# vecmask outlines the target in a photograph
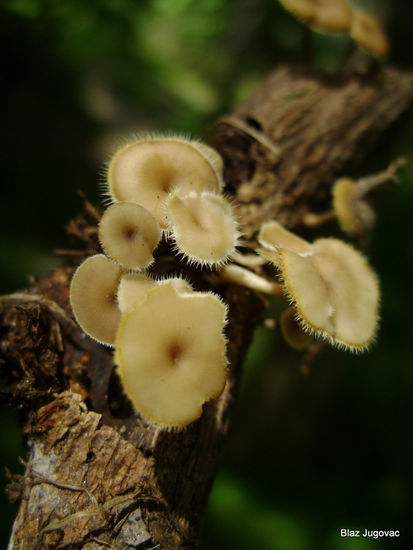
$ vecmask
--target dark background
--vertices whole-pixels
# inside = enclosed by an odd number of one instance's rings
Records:
[[[63,226],[82,209],[76,189],[84,190],[92,202],[99,203],[100,172],[112,143],[127,132],[171,129],[199,136],[212,121],[247,97],[271,68],[280,63],[303,63],[300,24],[280,8],[275,0],[12,0],[0,2],[0,48],[2,56],[0,248],[0,292],[5,293],[27,286],[28,275],[41,275],[58,263],[52,251],[67,244]],[[383,169],[394,157],[403,155],[411,162],[401,170],[400,183],[373,198],[379,218],[367,253],[380,278],[383,295],[379,339],[368,354],[357,356],[325,348],[306,376],[300,371],[301,354],[290,350],[277,334],[261,328],[250,351],[234,423],[211,498],[203,536],[203,549],[319,550],[413,548],[413,485],[410,473],[413,461],[413,427],[411,397],[413,386],[411,281],[412,277],[413,117],[407,115],[389,132],[354,175],[362,175]],[[377,13],[391,36],[392,50],[389,62],[399,68],[412,69],[413,6],[409,1],[367,0],[358,4]],[[20,431],[18,411],[0,411],[1,463],[15,472],[23,471],[16,458],[27,454]],[[316,67],[333,71],[348,47],[348,39],[314,35]],[[340,529],[400,529],[401,538],[393,541],[340,538]],[[5,547],[15,510],[1,490],[0,547]]]

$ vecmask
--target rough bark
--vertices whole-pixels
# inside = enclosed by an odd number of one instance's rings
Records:
[[[216,401],[206,405],[202,417],[183,431],[177,433],[157,430],[135,415],[121,390],[115,371],[111,352],[86,337],[74,322],[68,303],[68,288],[74,268],[85,256],[97,250],[96,227],[98,213],[88,204],[86,215],[70,224],[69,232],[77,237],[81,248],[76,252],[67,252],[65,265],[34,284],[25,291],[1,298],[0,305],[2,387],[0,397],[3,404],[24,406],[27,416],[25,430],[29,451],[25,474],[20,478],[14,476],[8,491],[13,498],[22,497],[10,542],[9,549],[58,548],[154,548],[173,549],[194,548],[197,544],[202,516],[218,462],[221,445],[228,430],[243,359],[265,304],[261,296],[243,288],[231,285],[216,287],[230,307],[230,320],[227,328],[229,368],[228,382],[223,395]],[[234,197],[245,236],[245,247],[254,247],[254,235],[262,220],[275,217],[288,226],[299,230],[302,215],[326,197],[333,178],[352,164],[358,163],[383,133],[410,105],[413,92],[413,78],[389,68],[338,83],[295,70],[280,68],[270,75],[254,96],[231,115],[217,122],[211,141],[225,158],[227,192]],[[176,259],[161,260],[170,253],[167,248],[159,252],[158,268],[163,274],[185,270],[200,289],[208,288],[208,280]]]

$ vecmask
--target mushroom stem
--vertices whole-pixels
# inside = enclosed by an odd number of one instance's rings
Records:
[[[235,250],[229,255],[229,259],[243,266],[250,267],[258,267],[263,265],[267,262],[263,258],[255,254],[243,254]]]
[[[222,268],[218,274],[221,279],[227,282],[233,283],[270,295],[279,296],[283,296],[284,294],[282,286],[277,283],[269,281],[245,268],[232,264],[228,264]]]
[[[391,162],[387,168],[383,171],[376,174],[359,179],[357,186],[357,191],[359,196],[364,196],[372,190],[380,186],[390,182],[397,182],[398,178],[396,173],[398,169],[406,164],[407,160],[402,157],[400,157],[395,160]]]
[[[333,220],[336,216],[334,210],[331,209],[321,213],[317,213],[309,212],[304,215],[302,219],[303,226],[312,227],[317,227],[329,221]]]

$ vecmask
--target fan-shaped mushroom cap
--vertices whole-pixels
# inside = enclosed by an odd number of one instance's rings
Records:
[[[342,178],[336,181],[332,189],[333,201],[333,208],[339,223],[343,231],[352,236],[362,232],[364,228],[369,228],[374,224],[375,216],[374,212],[368,203],[361,198],[356,182],[348,178]]]
[[[121,315],[116,299],[117,289],[122,273],[120,266],[102,254],[98,254],[87,258],[77,269],[72,279],[70,289],[70,299],[72,310],[77,321],[86,334],[103,344],[113,346]]]
[[[105,210],[99,225],[99,237],[102,247],[107,255],[124,267],[130,269],[140,269],[148,267],[153,261],[153,252],[158,244],[161,237],[161,230],[159,224],[148,210],[136,203],[130,202],[117,202]]]
[[[138,412],[148,420],[165,427],[181,428],[194,421],[201,415],[203,403],[220,395],[224,389],[226,378],[225,340],[223,330],[226,320],[227,308],[217,297],[210,293],[181,294],[170,284],[161,284],[149,291],[144,299],[133,309],[123,314],[117,335],[115,359],[118,366],[118,371],[126,393]]]
[[[205,145],[178,137],[151,137],[130,143],[118,150],[110,161],[108,169],[108,195],[115,201],[131,201],[139,203],[151,212],[164,229],[167,225],[164,210],[164,202],[168,195],[173,189],[178,188],[185,192],[207,190],[219,193],[223,185],[222,176],[217,158],[218,153],[211,153],[209,148]]]
[[[378,320],[379,290],[377,278],[362,255],[348,244],[336,239],[317,239],[313,244],[313,254],[304,256],[287,249],[278,249],[282,276],[286,290],[296,307],[304,327],[336,344],[354,351],[366,348],[374,339]]]
[[[341,33],[346,32],[350,29],[352,17],[352,10],[348,0],[279,0],[285,9],[309,25],[312,29],[328,33]]]
[[[285,340],[292,348],[300,351],[305,349],[312,343],[313,339],[311,335],[308,331],[305,331],[301,325],[294,307],[290,306],[281,313],[280,320],[280,326],[281,332]]]
[[[218,265],[224,263],[230,254],[234,251],[237,244],[239,234],[233,212],[229,203],[220,195],[208,192],[182,194],[180,191],[174,191],[168,198],[165,205],[172,236],[176,244],[177,249],[195,263],[203,265]]]
[[[386,57],[389,53],[390,47],[388,39],[384,31],[377,20],[369,14],[358,10],[354,10],[351,28],[351,36],[361,47],[374,56],[380,58]]]

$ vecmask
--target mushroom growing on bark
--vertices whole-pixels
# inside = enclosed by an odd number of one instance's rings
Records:
[[[284,231],[279,230],[280,240],[275,237],[271,247],[266,240],[266,246],[260,252],[269,261],[279,268],[285,291],[296,308],[298,317],[304,329],[327,340],[332,344],[354,351],[360,351],[367,348],[374,339],[379,318],[378,311],[380,295],[377,277],[361,253],[342,241],[333,238],[317,239],[313,244],[307,243],[307,247],[303,247],[303,240],[291,232],[287,243]],[[275,236],[277,222],[270,222],[274,227]]]
[[[208,191],[185,193],[177,190],[170,194],[165,204],[171,237],[175,242],[177,250],[187,257],[189,261],[195,264],[211,266],[216,265],[221,265],[227,261],[229,255],[234,251],[238,241],[239,234],[234,214],[230,205],[223,196]]]
[[[99,342],[110,346],[114,345],[121,314],[116,298],[118,286],[122,275],[122,270],[120,266],[102,254],[97,254],[86,259],[77,269],[72,279],[70,287],[70,302],[75,318],[85,333]]]
[[[149,421],[164,427],[180,429],[199,418],[204,403],[219,396],[223,391],[226,380],[226,342],[223,332],[226,323],[227,307],[213,293],[179,293],[172,283],[164,283],[156,286],[148,291],[144,299],[122,316],[116,340],[115,359],[125,392],[138,412]]]
[[[106,209],[99,223],[99,239],[103,249],[108,256],[127,269],[141,269],[146,268],[154,261],[153,252],[161,239],[161,230],[157,221],[147,209],[134,202],[116,202]]]

